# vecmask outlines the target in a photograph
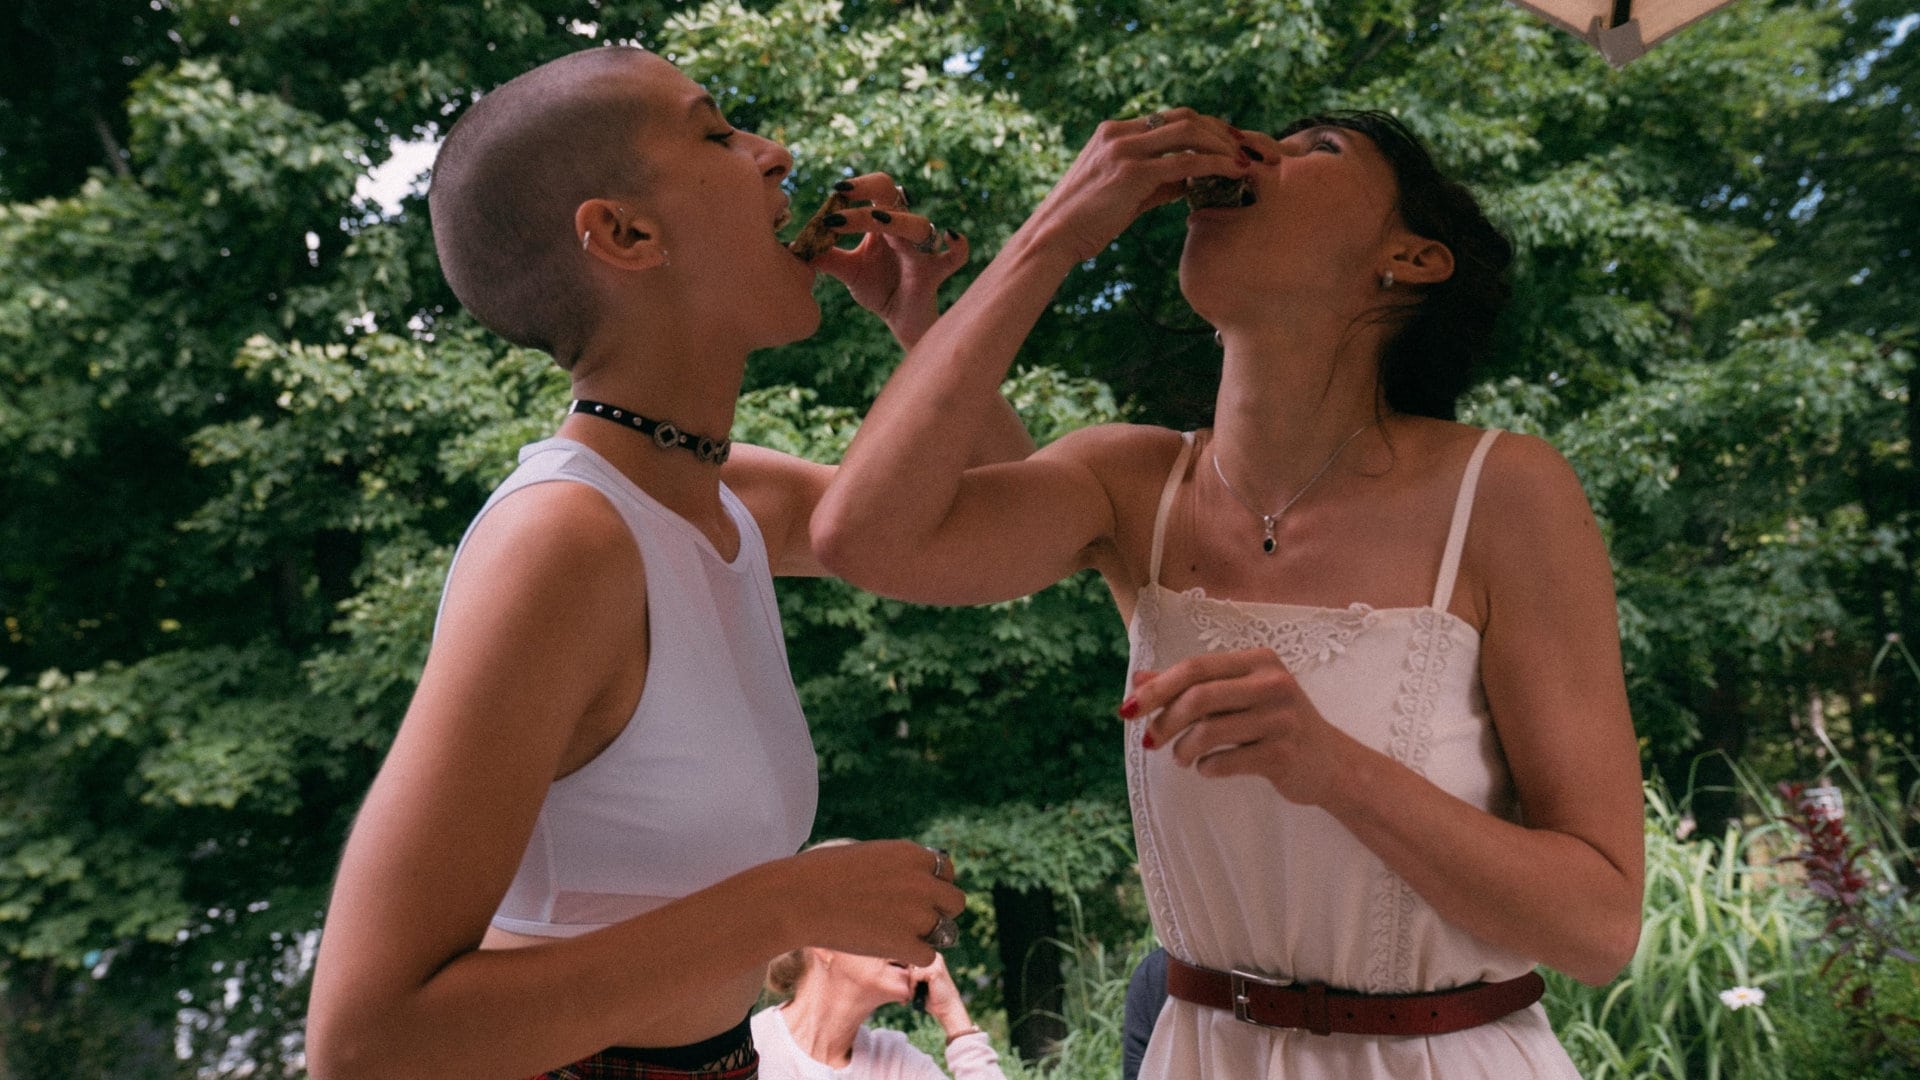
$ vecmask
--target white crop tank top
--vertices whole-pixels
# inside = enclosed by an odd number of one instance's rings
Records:
[[[729,563],[693,525],[662,506],[584,444],[553,437],[522,448],[519,467],[493,493],[473,524],[502,500],[525,487],[554,480],[587,484],[604,495],[627,523],[644,561],[650,631],[650,657],[642,696],[623,731],[594,760],[550,786],[519,868],[492,921],[502,930],[540,936],[572,937],[644,913],[761,863],[794,854],[810,835],[817,803],[817,760],[790,674],[764,541],[746,506],[723,484],[719,495],[740,536],[739,552]]]

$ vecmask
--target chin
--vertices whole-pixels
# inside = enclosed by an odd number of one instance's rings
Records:
[[[822,317],[819,303],[809,294],[804,305],[796,310],[790,318],[783,321],[783,328],[787,331],[779,344],[788,344],[810,338],[819,328]]]
[[[1181,258],[1179,269],[1179,282],[1181,294],[1196,314],[1212,324],[1228,305],[1223,301],[1237,289],[1228,272],[1204,256],[1196,257],[1190,245]]]

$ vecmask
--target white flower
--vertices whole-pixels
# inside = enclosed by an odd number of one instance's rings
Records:
[[[1764,990],[1752,987],[1737,986],[1720,992],[1719,997],[1723,1004],[1730,1009],[1736,1010],[1749,1006],[1759,1006],[1764,1003],[1766,995]]]

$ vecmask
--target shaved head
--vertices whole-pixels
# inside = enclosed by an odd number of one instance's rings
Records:
[[[517,77],[487,93],[457,120],[437,155],[427,200],[437,252],[444,276],[462,305],[481,323],[514,344],[546,351],[564,368],[571,368],[596,328],[599,310],[574,231],[574,211],[586,199],[634,199],[644,190],[648,176],[638,156],[637,134],[649,115],[638,79],[648,64],[665,62],[640,49],[603,46],[564,56]]]

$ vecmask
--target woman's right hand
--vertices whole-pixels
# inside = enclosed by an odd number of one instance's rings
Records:
[[[950,1040],[975,1028],[961,996],[942,957],[937,954],[931,964],[913,967],[911,974],[915,981],[923,981],[929,984],[925,1011],[939,1022]]]
[[[1188,179],[1215,175],[1245,177],[1253,164],[1238,133],[1223,120],[1182,107],[1132,119],[1104,121],[1035,213],[1031,221],[1078,262],[1095,257],[1144,212],[1184,196]]]
[[[923,967],[938,957],[925,938],[943,918],[952,918],[965,909],[965,894],[953,885],[951,861],[938,858],[932,849],[906,840],[883,840],[816,848],[783,861],[796,877],[789,907],[795,946],[810,945],[896,960]]]

